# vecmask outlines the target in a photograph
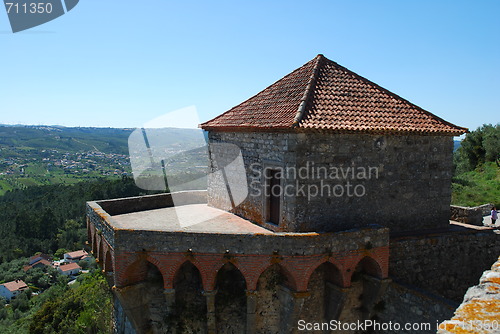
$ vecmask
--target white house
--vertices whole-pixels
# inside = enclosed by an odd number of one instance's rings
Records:
[[[74,275],[78,274],[81,270],[81,268],[78,264],[73,262],[74,263],[71,263],[59,266],[57,269],[62,275],[68,275],[66,276]]]
[[[80,250],[76,251],[67,253],[64,254],[64,261],[68,263],[78,262],[82,260],[90,259],[89,255],[88,254],[85,250]]]
[[[16,280],[11,282],[5,283],[0,285],[0,296],[4,297],[8,302],[13,298],[17,296],[18,294],[27,289],[28,289],[28,287],[24,281],[20,280]]]

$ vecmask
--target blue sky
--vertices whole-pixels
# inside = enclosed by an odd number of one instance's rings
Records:
[[[12,34],[5,11],[0,11],[1,123],[16,124],[56,124],[70,126],[136,127],[167,112],[192,105],[196,106],[202,121],[212,118],[248,98],[321,53],[329,58],[439,116],[458,125],[474,129],[484,123],[498,123],[500,113],[500,1],[246,1],[176,1],[82,0],[73,10],[58,19],[26,31]]]

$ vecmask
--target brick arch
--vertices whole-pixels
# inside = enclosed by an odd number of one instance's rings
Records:
[[[93,237],[93,224],[91,224],[89,219],[87,217],[87,239],[90,244],[91,248],[92,247]]]
[[[142,254],[134,253],[122,253],[116,254],[115,252],[115,275],[116,285],[119,287],[123,287],[129,284],[134,283],[141,280],[135,279],[140,275],[135,275],[139,271],[135,271],[135,269],[139,269],[139,265],[143,259]]]
[[[381,278],[387,278],[389,274],[388,272],[389,270],[389,246],[384,246],[386,247],[381,247],[374,250],[367,255],[377,262],[380,267],[381,271]]]
[[[99,237],[98,235],[98,247],[97,258],[99,261],[100,262],[104,261],[103,257],[104,247],[104,239],[101,234]]]
[[[292,289],[293,290],[297,290],[297,284],[296,280],[294,276],[287,268],[276,262],[277,263],[270,263],[265,267],[258,273],[258,277],[254,285],[251,290],[257,290],[257,285],[259,280],[265,272],[275,266],[279,267],[280,270],[283,276],[285,277],[288,288]]]
[[[106,272],[112,272],[114,271],[113,260],[113,253],[111,249],[109,247],[106,252],[105,250],[104,259],[103,270]]]
[[[203,283],[203,276],[202,276],[200,268],[197,266],[196,261],[189,259],[181,259],[174,264],[169,272],[174,274],[170,274],[167,276],[171,277],[170,281],[172,282],[172,287],[175,288],[174,283],[176,278],[180,272],[181,268],[187,263],[189,263],[193,265],[198,271]]]
[[[146,267],[147,269],[147,264],[148,262],[156,267],[161,274],[162,276],[163,283],[163,287],[166,288],[167,284],[165,271],[165,266],[160,259],[157,259],[156,257],[149,255],[148,255],[145,260],[146,260]]]
[[[169,289],[173,288],[173,281],[176,273],[180,267],[186,260],[185,254],[175,253],[165,254],[149,253],[145,256],[145,260],[155,265],[161,273],[163,278],[164,284],[164,289]]]
[[[319,265],[328,260],[328,257],[324,255],[313,255],[315,256],[299,257],[289,257],[284,260],[282,264],[291,274],[296,282],[296,291],[307,291],[307,288],[310,276]]]
[[[350,287],[351,282],[355,267],[361,266],[363,271],[371,276],[381,279],[385,278],[384,274],[383,267],[373,256],[369,255],[359,255],[355,262],[353,260],[354,265],[353,270],[348,271],[348,282]]]
[[[325,265],[328,269],[327,275],[328,273],[328,281],[340,287],[345,287],[346,281],[346,272],[343,267],[340,263],[334,260],[324,260],[314,266],[309,270],[305,286],[308,287],[312,274],[322,266]]]
[[[224,255],[220,254],[195,254],[193,262],[197,267],[200,271],[202,278],[203,287],[205,291],[213,291],[215,288],[217,274],[222,266],[226,263],[231,261],[224,260]]]
[[[173,282],[175,282],[175,280],[180,273],[182,268],[186,263],[190,263],[192,265],[196,268],[200,275],[201,279],[203,279],[200,269],[198,267],[195,262],[189,259],[187,259],[177,265],[176,265],[173,277]],[[176,287],[174,286],[173,286],[174,288]]]
[[[158,260],[150,257],[138,256],[132,260],[127,263],[125,268],[119,275],[118,279],[120,286],[126,286],[132,284],[138,283],[147,279],[148,263],[149,263],[156,267],[161,274],[165,286],[165,275],[161,265]]]
[[[243,278],[245,282],[245,286],[248,287],[247,279],[241,269],[236,262],[237,261],[225,261],[227,262],[223,262],[222,264],[217,270],[215,277],[216,277],[213,288],[215,289],[216,288],[217,278],[222,268],[227,265],[232,266],[240,273]]]
[[[98,243],[97,238],[97,234],[94,226],[92,229],[92,240],[91,238],[92,246],[92,252],[95,258],[97,258],[98,247],[97,246]]]
[[[273,264],[271,262],[272,256],[238,256],[232,263],[238,268],[245,278],[247,291],[248,290],[253,292],[256,288],[258,280],[263,272]]]
[[[228,261],[217,271],[216,281],[217,293],[214,302],[216,332],[222,332],[226,328],[233,328],[232,332],[244,332],[247,320],[247,294],[246,296],[247,284],[246,279],[241,271],[233,261]],[[234,312],[235,308],[244,312]],[[233,330],[238,327],[238,330]]]

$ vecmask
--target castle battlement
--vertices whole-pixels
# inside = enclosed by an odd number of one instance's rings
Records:
[[[268,269],[276,271],[289,298],[310,299],[310,284],[313,273],[320,268],[331,273],[330,281],[336,288],[349,290],[356,272],[363,272],[379,282],[366,287],[371,293],[364,292],[367,308],[372,307],[374,297],[388,275],[389,243],[389,229],[378,226],[374,226],[333,233],[316,233],[272,232],[235,215],[206,205],[206,191],[196,191],[92,202],[87,202],[88,230],[93,252],[103,266],[103,270],[108,273],[120,298],[127,300],[139,283],[147,281],[152,267],[161,277],[161,289],[167,294],[166,309],[173,308],[176,290],[176,281],[187,265],[199,275],[201,292],[205,296],[220,292],[220,272],[223,267],[240,273],[244,283],[244,289],[249,299],[247,305],[256,304],[259,297],[259,288]],[[212,217],[198,224],[185,227],[178,226],[175,209],[186,210],[198,218],[205,216]],[[137,313],[129,312],[136,328],[147,328],[144,310],[148,308],[150,300],[133,303],[143,311]],[[286,313],[281,317],[294,324],[292,308],[275,311]],[[185,197],[185,205],[173,207],[172,195]],[[343,306],[338,299],[331,308],[334,317],[341,313]],[[215,310],[212,317],[208,313],[207,328],[214,328]],[[207,309],[215,309],[215,299],[207,299]]]

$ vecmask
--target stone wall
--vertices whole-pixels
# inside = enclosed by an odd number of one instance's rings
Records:
[[[440,322],[450,317],[458,304],[428,292],[402,283],[392,282],[388,287],[382,299],[382,303],[378,305],[379,313],[378,311],[376,321],[385,325],[392,323],[392,328],[383,327],[373,332],[377,334],[398,334],[402,333],[409,334],[432,334],[436,332],[437,326]],[[409,327],[409,329],[404,328],[409,325],[418,327]],[[401,326],[399,331],[396,326]]]
[[[492,204],[484,204],[484,205],[473,207],[451,206],[451,220],[474,225],[483,226],[483,217],[489,215],[493,206]]]
[[[250,220],[277,230],[296,231],[336,231],[373,224],[378,224],[388,227],[393,231],[403,231],[447,227],[450,213],[452,157],[453,142],[451,137],[409,135],[405,136],[383,136],[360,134],[294,133],[249,133],[209,132],[209,144],[234,144],[240,148],[245,166],[250,193],[246,200],[232,211]],[[266,225],[268,218],[267,190],[266,169],[282,170],[280,223],[278,227]],[[211,174],[208,183],[208,204],[228,210],[224,195],[227,190],[224,178],[219,174]],[[224,166],[217,166],[212,157],[212,172]]]
[[[484,270],[490,266],[497,258],[500,253],[500,236],[490,230],[479,231],[458,228],[453,232],[404,237],[392,238],[390,242],[390,248],[391,252],[389,268],[390,272],[390,277],[427,290],[435,294],[444,296],[456,302],[460,302],[468,288],[480,278]]]
[[[246,133],[235,133],[209,132],[209,144],[212,152],[214,144],[222,143],[235,145],[241,152],[246,172],[246,184],[241,184],[240,187],[248,187],[249,193],[245,201],[231,211],[261,225],[266,224],[265,191],[265,168],[295,166],[295,148],[297,144],[297,135],[293,133],[266,133],[262,132]],[[208,178],[208,204],[224,210],[231,210],[226,206],[225,195],[227,188],[226,181],[215,171],[225,166],[218,166],[216,159],[211,155],[211,173]],[[295,222],[295,207],[293,198],[282,201],[281,212],[281,230],[295,231],[295,229],[286,227]],[[289,180],[284,179],[282,185],[284,187],[294,184]],[[217,155],[223,155],[218,159],[224,161],[224,152],[216,152]]]
[[[129,320],[124,310],[122,305],[119,300],[115,295],[114,300],[113,307],[114,305],[113,320],[113,333],[116,334],[137,334],[137,333],[132,324]]]
[[[323,194],[309,199],[299,195],[296,200],[296,220],[301,222],[298,231],[313,227],[319,230],[337,230],[362,226],[368,224],[377,224],[390,228],[391,232],[410,231],[444,227],[448,226],[451,195],[451,182],[453,141],[451,137],[423,136],[411,135],[407,136],[385,135],[387,136],[340,134],[333,136],[325,134],[310,133],[299,135],[297,150],[297,166],[304,166],[311,161],[315,162],[315,168],[326,167],[354,168],[355,172],[340,180],[327,180],[323,182],[334,189],[334,196]],[[311,177],[302,182],[308,187],[312,185],[322,187],[321,182]],[[344,195],[337,197],[341,189],[345,190]],[[349,184],[352,189],[349,195]],[[336,188],[339,192],[335,195]]]
[[[500,257],[497,262],[492,266],[490,270],[484,272],[480,280],[480,284],[469,289],[466,294],[463,302],[456,311],[452,319],[441,324],[438,333],[441,334],[464,333],[477,334],[492,334],[500,332]]]

